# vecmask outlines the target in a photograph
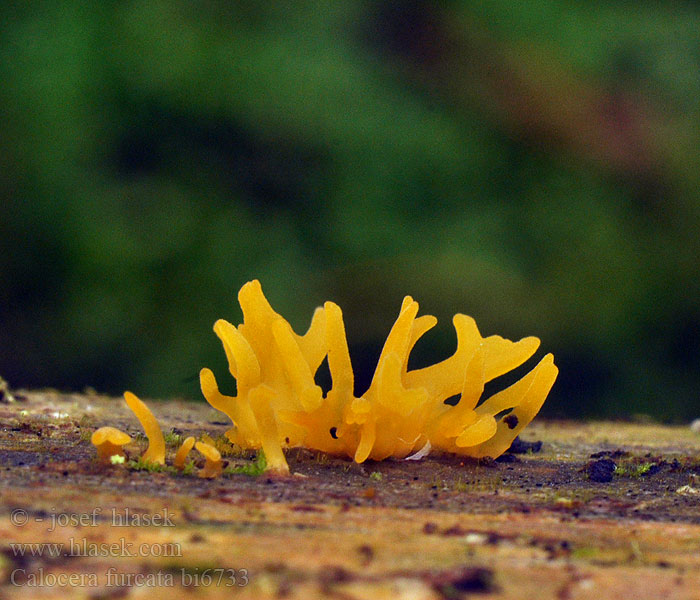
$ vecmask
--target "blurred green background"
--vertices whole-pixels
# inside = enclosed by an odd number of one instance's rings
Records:
[[[540,336],[543,350],[553,352],[562,373],[543,412],[561,416],[650,414],[669,421],[700,415],[700,311],[698,271],[700,207],[700,11],[698,2],[430,1],[347,0],[282,2],[153,0],[148,2],[3,2],[0,13],[0,373],[15,387],[52,387],[199,398],[197,372],[210,365],[225,379],[224,355],[210,327],[217,318],[241,321],[235,293],[246,280],[259,278],[270,301],[300,331],[306,328],[314,307],[331,298],[343,307],[359,388],[368,382],[382,342],[406,293],[441,321],[417,349],[416,364],[442,359],[455,347],[450,317],[459,311],[475,316],[483,335]]]

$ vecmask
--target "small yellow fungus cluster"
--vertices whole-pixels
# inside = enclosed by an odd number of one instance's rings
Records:
[[[195,443],[195,438],[191,436],[184,440],[175,457],[173,464],[176,468],[182,470],[185,466],[185,460],[194,446],[205,458],[205,464],[199,473],[199,477],[206,478],[214,478],[219,476],[223,470],[222,458],[220,452],[210,443],[203,441],[199,441]]]
[[[141,457],[142,462],[158,465],[165,465],[165,440],[160,427],[155,417],[148,407],[136,396],[128,391],[124,393],[126,403],[139,420],[146,433],[149,443],[147,450]],[[199,477],[214,478],[221,474],[223,469],[221,455],[218,450],[208,443],[202,442],[195,442],[195,437],[187,437],[178,450],[172,464],[178,469],[184,469],[186,459],[193,446],[204,456],[206,461],[204,466],[199,473]],[[131,441],[131,436],[115,428],[107,426],[94,431],[91,441],[96,446],[98,458],[104,461],[110,461],[114,464],[122,464],[125,453],[122,447]]]
[[[203,368],[199,379],[204,397],[215,408],[229,416],[235,426],[226,433],[230,441],[244,448],[263,448],[269,470],[289,473],[282,447],[302,446],[331,454],[349,456],[359,463],[368,459],[379,460],[392,456],[402,458],[427,447],[472,457],[499,457],[538,412],[559,373],[549,353],[525,377],[479,404],[485,383],[523,364],[538,349],[539,339],[530,336],[515,343],[498,336],[481,337],[473,318],[458,313],[453,320],[457,336],[456,353],[440,363],[408,372],[408,356],[419,338],[436,324],[435,316],[417,316],[419,304],[407,295],[386,341],[369,389],[359,397],[354,396],[354,380],[341,309],[331,301],[316,309],[306,335],[295,334],[288,322],[273,310],[264,295],[258,280],[245,284],[238,294],[245,321],[237,327],[222,319],[213,328],[223,345],[231,374],[237,381],[236,397],[221,394],[212,371]],[[316,372],[327,356],[333,387],[325,396],[313,379]],[[455,405],[444,401],[458,394],[460,399]]]
[[[112,456],[120,456],[124,458],[125,454],[122,447],[132,441],[131,437],[127,434],[113,427],[108,426],[97,429],[92,435],[91,440],[92,444],[96,446],[99,460],[110,460]]]
[[[159,425],[149,408],[135,395],[128,391],[123,394],[128,406],[139,420],[149,441],[149,446],[141,458],[145,462],[163,465],[165,461],[165,441]],[[96,446],[98,458],[107,460],[116,455],[124,457],[125,453],[122,447],[131,441],[131,436],[115,428],[107,426],[99,429],[94,432],[91,439],[92,444]]]

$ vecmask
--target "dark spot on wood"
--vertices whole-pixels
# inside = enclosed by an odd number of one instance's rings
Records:
[[[423,533],[429,535],[433,534],[437,532],[438,528],[437,524],[433,522],[426,522],[423,527]]]
[[[657,463],[653,464],[645,471],[641,473],[641,477],[647,477],[655,474],[661,471],[662,467],[666,465],[666,461],[662,461]]]
[[[492,545],[497,545],[503,538],[503,536],[500,536],[498,533],[494,532],[489,532],[488,535],[487,544]]]
[[[505,453],[495,459],[497,463],[510,463],[521,462],[520,460],[515,454]]]
[[[366,566],[373,560],[374,556],[374,550],[371,546],[367,544],[363,544],[356,549],[361,556],[363,565]]]
[[[620,449],[614,450],[608,450],[592,453],[589,457],[595,459],[604,458],[617,459],[629,456],[629,452]]]
[[[484,567],[468,567],[464,567],[443,571],[427,578],[432,587],[445,599],[462,597],[464,593],[486,593],[495,592],[497,589],[494,582],[494,575],[492,570]]]
[[[343,583],[351,581],[354,579],[354,574],[339,566],[330,566],[321,571],[319,575],[321,582],[327,586],[331,584]]]
[[[311,505],[295,505],[289,509],[296,512],[317,512],[322,513],[326,511],[318,507]]]
[[[540,451],[542,447],[542,441],[528,442],[522,440],[517,436],[507,451],[507,452],[514,454],[524,454],[528,452],[536,453]]]
[[[606,483],[612,481],[614,472],[616,467],[616,463],[613,460],[606,458],[589,462],[586,467],[586,471],[588,474],[590,480],[595,482]]]
[[[457,524],[442,531],[442,535],[447,536],[465,536],[468,532],[459,525]]]

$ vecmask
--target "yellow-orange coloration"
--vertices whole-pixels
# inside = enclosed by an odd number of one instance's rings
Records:
[[[285,320],[271,308],[257,280],[245,284],[238,293],[245,320],[238,327],[219,319],[213,329],[222,342],[232,376],[238,381],[236,397],[221,395],[214,374],[207,368],[200,372],[201,391],[212,406],[228,415],[235,426],[226,433],[231,442],[246,448],[263,448],[269,470],[287,474],[289,470],[282,447],[302,446],[332,454],[350,456],[357,462],[407,456],[423,448],[429,442],[434,449],[475,457],[499,457],[538,412],[559,373],[549,353],[524,378],[480,403],[485,383],[523,364],[538,349],[539,339],[530,336],[515,343],[498,336],[481,337],[473,318],[457,313],[453,321],[457,336],[457,348],[454,354],[442,362],[420,369],[407,371],[408,356],[419,338],[438,322],[433,316],[417,316],[419,304],[407,295],[385,343],[371,385],[361,397],[354,397],[354,379],[340,307],[329,301],[315,312],[309,330],[302,336],[296,334]],[[333,386],[325,396],[314,380],[314,375],[327,355]],[[445,404],[446,399],[459,395],[457,405]]]
[[[142,456],[142,460],[162,465],[165,463],[165,443],[163,435],[159,425],[153,414],[143,402],[131,392],[126,391],[124,394],[125,401],[140,422],[149,440],[149,445],[146,451]]]
[[[109,460],[111,456],[115,455],[122,456],[126,456],[122,446],[130,442],[131,438],[129,435],[113,427],[108,426],[97,429],[92,435],[91,443],[96,446],[98,458],[102,460]]]
[[[181,446],[178,450],[174,459],[173,464],[177,469],[183,469],[185,465],[185,461],[189,453],[193,447],[195,443],[195,438],[189,435],[184,441]]]
[[[195,444],[196,449],[206,457],[205,466],[199,471],[199,477],[206,478],[214,478],[219,476],[222,471],[222,466],[221,455],[217,449],[211,445],[200,441]]]

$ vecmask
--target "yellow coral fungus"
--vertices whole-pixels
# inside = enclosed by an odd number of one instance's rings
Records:
[[[220,475],[222,471],[222,466],[221,455],[218,450],[211,445],[200,441],[195,444],[195,448],[206,457],[205,466],[199,471],[199,477],[206,478],[214,478]]]
[[[357,462],[407,456],[429,445],[436,449],[473,457],[499,456],[538,412],[559,373],[549,353],[530,373],[514,384],[480,403],[485,383],[523,364],[537,349],[540,341],[532,336],[515,342],[496,336],[482,337],[473,318],[457,313],[453,321],[457,336],[457,349],[452,356],[430,367],[407,371],[408,356],[419,338],[438,322],[432,316],[417,317],[418,303],[407,295],[385,343],[371,385],[361,397],[354,397],[354,379],[340,307],[330,301],[316,310],[307,333],[300,337],[268,303],[257,280],[245,284],[238,294],[245,321],[238,327],[219,319],[213,329],[222,342],[232,376],[238,381],[236,397],[221,395],[214,374],[207,368],[200,372],[201,391],[212,406],[228,415],[235,426],[226,434],[232,442],[247,448],[263,448],[270,470],[287,474],[289,470],[282,448],[286,446],[302,446],[332,454],[350,456]],[[314,380],[314,374],[327,355],[333,386],[325,396]],[[458,394],[460,399],[454,406],[444,401]]]
[[[92,435],[91,443],[96,446],[98,458],[104,460],[108,460],[113,456],[125,456],[122,446],[130,442],[131,438],[129,435],[113,427],[108,426],[97,429]]]
[[[165,463],[165,441],[160,426],[152,413],[145,404],[136,396],[132,393],[127,391],[124,394],[125,401],[140,422],[149,440],[149,446],[141,458],[146,462],[150,462],[162,465]]]
[[[177,469],[183,469],[185,465],[185,461],[189,453],[193,447],[195,443],[195,438],[189,435],[184,441],[181,446],[178,450],[174,459],[173,464]]]

